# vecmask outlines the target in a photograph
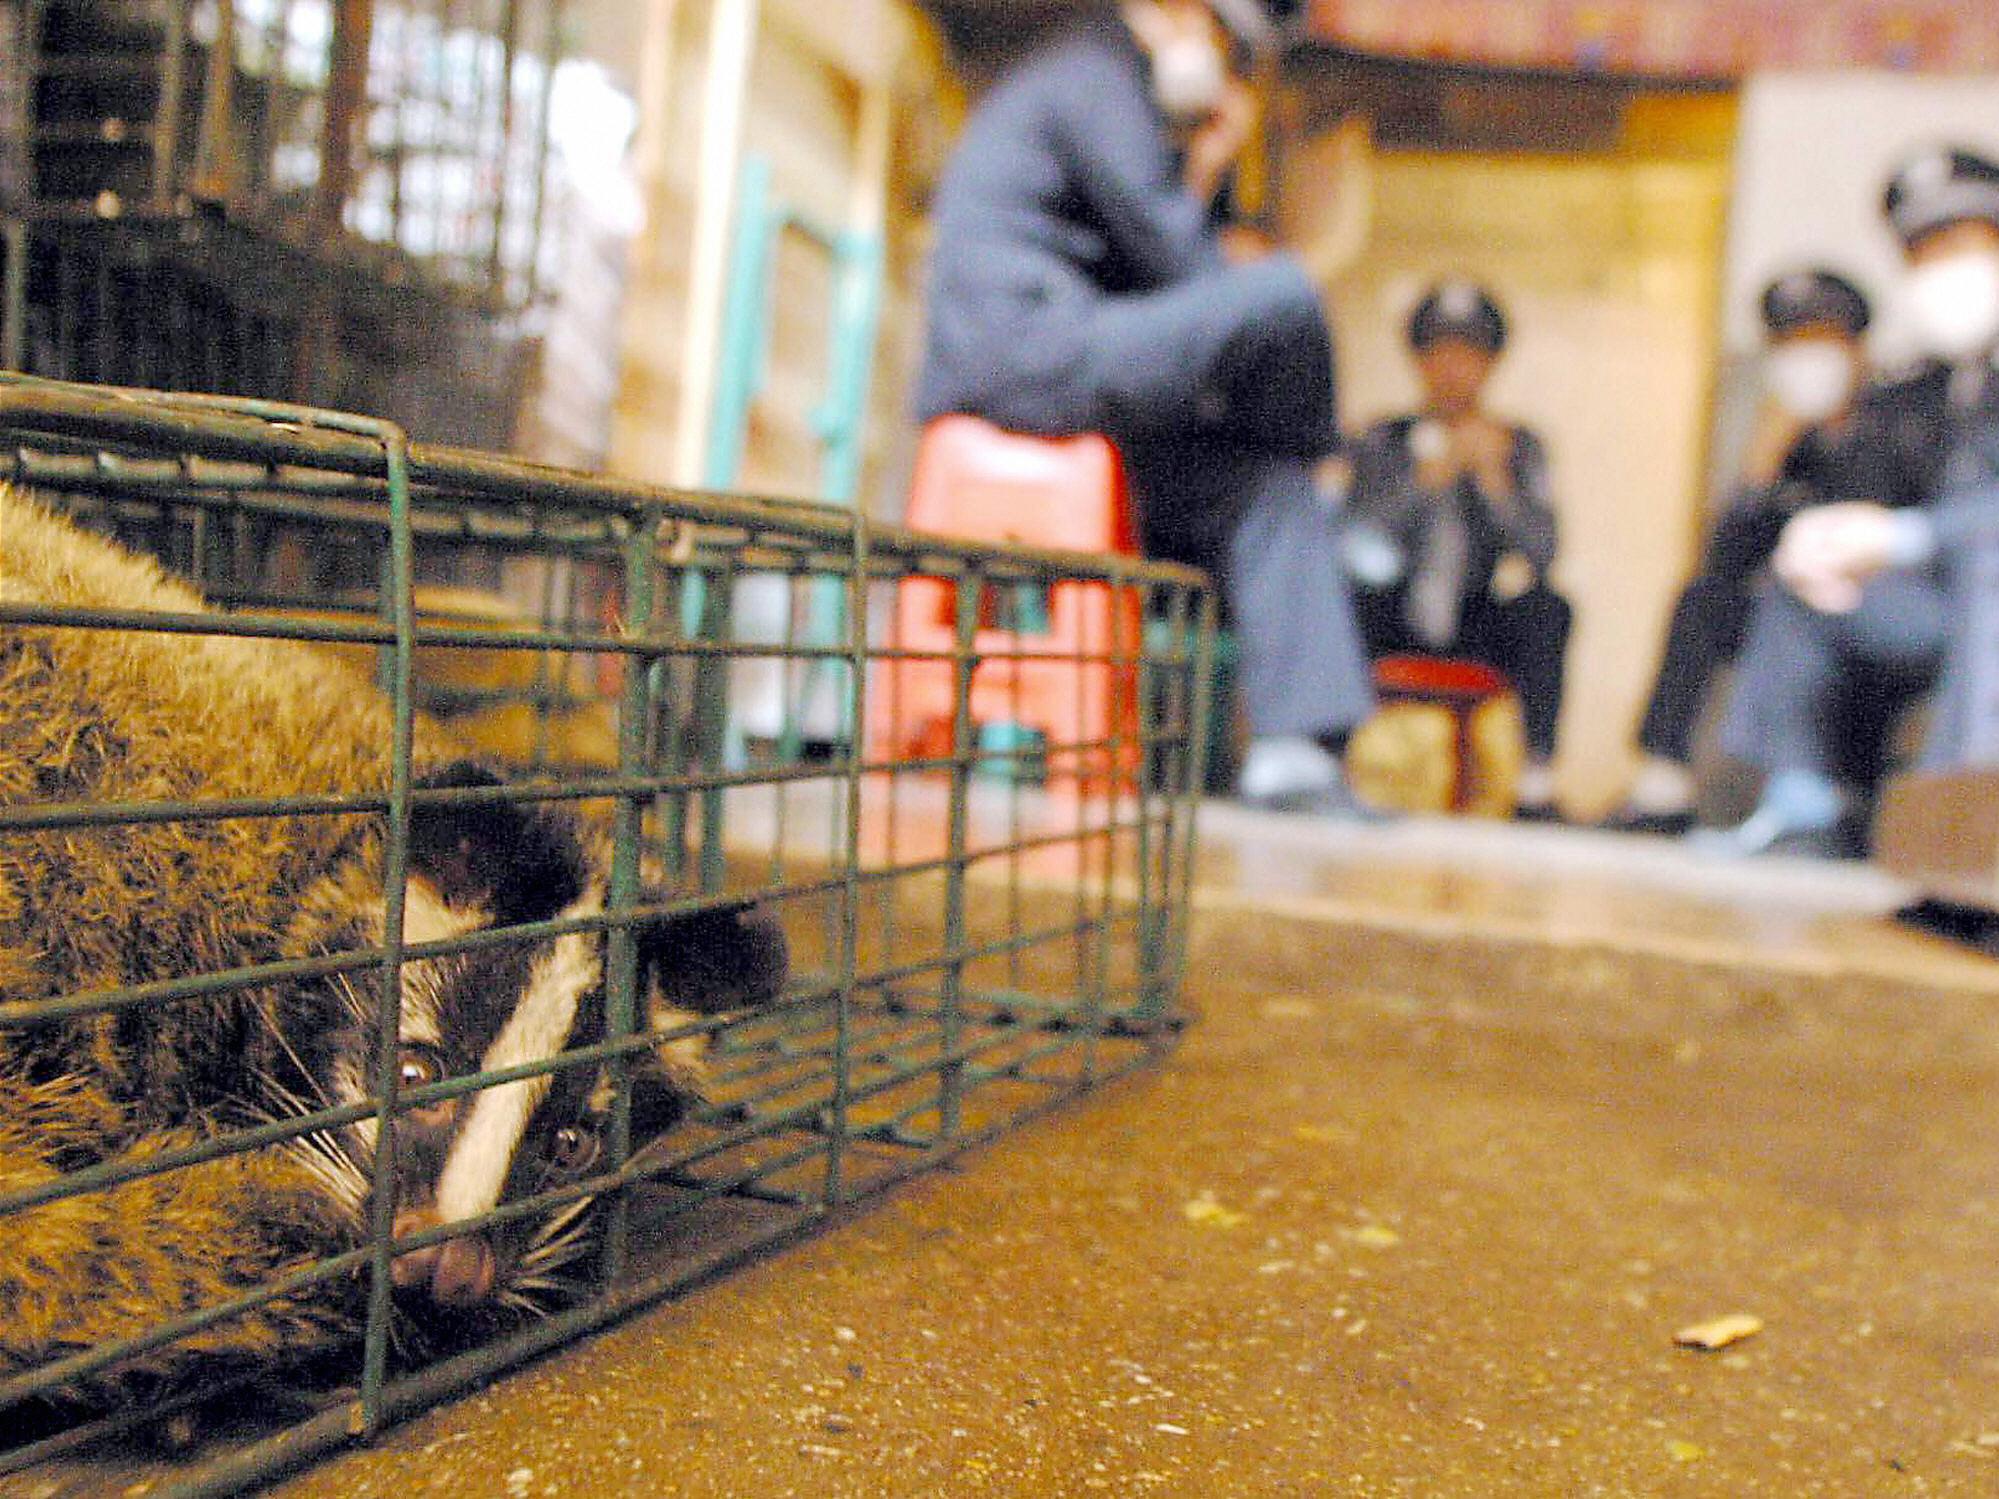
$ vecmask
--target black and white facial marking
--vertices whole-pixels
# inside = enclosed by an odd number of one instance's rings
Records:
[[[394,1132],[399,1197],[394,1218],[398,1238],[467,1220],[500,1205],[588,1175],[598,1162],[610,1091],[602,1068],[566,1067],[417,1106],[398,1116]],[[399,1086],[410,1091],[449,1078],[541,1061],[603,1038],[606,939],[599,933],[574,933],[407,962],[401,966]],[[602,914],[609,857],[604,840],[560,807],[489,805],[421,809],[413,816],[402,936],[409,947],[493,928]],[[586,1201],[550,1216],[464,1234],[404,1252],[393,1263],[394,1282],[405,1297],[457,1312],[497,1306],[532,1312],[559,1298],[591,1249]],[[763,1002],[782,988],[786,957],[782,931],[763,913],[727,908],[654,923],[639,934],[641,987],[651,1028],[668,1030],[701,1013]],[[332,986],[332,1011],[308,1053],[292,1053],[325,1104],[359,1103],[372,1097],[376,984],[352,976]],[[633,1132],[640,1142],[674,1123],[698,1090],[700,1043],[681,1039],[633,1071]],[[378,1125],[367,1118],[345,1131],[297,1145],[357,1229],[365,1224]],[[381,941],[379,888],[341,945],[362,946]],[[424,782],[427,787],[495,785],[482,769],[460,765]]]

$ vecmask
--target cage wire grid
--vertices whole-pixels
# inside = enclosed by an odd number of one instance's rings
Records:
[[[393,774],[367,794],[113,804],[36,799],[0,804],[0,839],[108,835],[141,822],[381,818],[387,847],[382,944],[39,1000],[0,994],[0,1035],[139,1006],[165,1006],[316,974],[378,971],[391,995],[403,963],[580,930],[608,933],[607,1038],[541,1062],[399,1087],[396,1004],[386,1005],[366,1102],[212,1136],[142,1159],[103,1159],[51,1183],[0,1187],[0,1228],[45,1204],[373,1116],[385,1132],[406,1111],[543,1073],[608,1065],[620,1086],[605,1157],[586,1177],[445,1228],[393,1238],[393,1151],[378,1152],[370,1232],[329,1258],[297,1266],[238,1300],[133,1329],[130,1337],[0,1375],[0,1414],[37,1412],[49,1391],[278,1298],[359,1279],[369,1287],[365,1332],[335,1360],[317,1362],[287,1424],[214,1429],[155,1478],[155,1493],[229,1493],[284,1471],[790,1238],[905,1178],[1157,1057],[1177,1033],[1217,604],[1202,574],[1159,563],[976,544],[878,526],[853,511],[787,500],[666,490],[408,443],[394,426],[324,411],[0,376],[0,476],[193,580],[217,612],[185,615],[0,602],[0,627],[255,637],[345,654],[372,674],[393,704]],[[412,808],[453,803],[570,803],[611,828],[614,861],[603,913],[406,944],[401,914]],[[424,1363],[401,1358],[392,1339],[392,1257],[460,1233],[588,1198],[600,1202],[602,1245],[588,1293],[558,1310]],[[637,922],[751,895],[779,915],[793,950],[790,980],[778,1003],[641,1035],[633,947]],[[195,1384],[82,1421],[0,1422],[0,1475],[142,1460],[124,1436],[168,1428],[182,1410],[228,1408],[231,1389]],[[996,738],[973,716],[974,694],[1027,711],[1010,661],[1070,667],[1079,701],[1093,671],[1128,685],[1132,710],[1086,735]],[[731,685],[757,662],[784,675],[792,705],[818,680],[843,704],[843,738],[808,744],[789,721],[776,744],[731,754]],[[708,1101],[663,1138],[630,1138],[628,1067],[642,1050],[699,1034],[711,1042]],[[949,665],[951,734],[937,754],[886,756],[866,732],[918,661]],[[1145,628],[1048,646],[993,603],[1066,590],[1118,600]],[[499,786],[425,790],[412,784],[412,726],[422,714],[509,775]],[[780,641],[740,640],[729,619],[735,583],[780,576],[795,603]],[[906,641],[894,599],[914,579],[946,584],[948,643]],[[830,637],[806,603],[815,588],[843,605]],[[273,1368],[231,1378],[297,1383],[305,1373]]]

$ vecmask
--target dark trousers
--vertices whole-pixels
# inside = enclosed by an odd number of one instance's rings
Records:
[[[1707,572],[1695,578],[1680,594],[1668,629],[1664,653],[1638,736],[1639,746],[1649,754],[1684,764],[1692,759],[1692,740],[1716,671],[1737,657],[1754,610],[1756,597],[1743,579]]]
[[[1086,315],[1087,352],[1080,375],[1095,404],[1095,426],[1122,443],[1176,442],[1198,437],[1242,450],[1314,462],[1338,445],[1332,340],[1316,290],[1299,265],[1287,256],[1275,256],[1188,280],[1155,293],[1104,298]]]
[[[1521,699],[1528,748],[1536,758],[1549,759],[1555,750],[1565,675],[1566,648],[1573,621],[1572,606],[1543,582],[1514,600],[1500,602],[1483,593],[1467,601],[1455,639],[1439,647],[1417,639],[1406,620],[1406,588],[1359,591],[1356,603],[1363,638],[1371,657],[1410,652],[1459,656],[1488,665],[1505,676]]]
[[[1922,758],[1923,769],[1940,770],[1999,765],[1999,528],[1959,545],[1949,567],[1950,635]]]
[[[1125,454],[1150,554],[1206,568],[1222,582],[1226,615],[1241,648],[1240,683],[1245,716],[1252,735],[1327,738],[1342,736],[1369,718],[1374,706],[1371,675],[1341,557],[1336,512],[1318,494],[1305,461],[1192,441],[1127,444]],[[1169,488],[1175,504],[1192,504],[1194,516],[1227,517],[1227,523],[1162,527],[1150,498]]]
[[[1316,291],[1295,261],[1276,256],[1146,295],[1105,299],[1091,315],[1086,379],[1095,393],[1097,426],[1117,441],[1127,461],[1147,553],[1204,567],[1223,582],[1226,608],[1241,648],[1241,690],[1250,732],[1256,736],[1334,737],[1357,727],[1374,710],[1371,677],[1357,626],[1334,513],[1317,495],[1310,470],[1337,442],[1333,347]]]
[[[1805,770],[1861,787],[1871,786],[1883,771],[1890,728],[1904,707],[1934,682],[1942,662],[1949,629],[1948,594],[1936,576],[1926,573],[1885,573],[1867,586],[1860,605],[1848,614],[1821,614],[1774,584],[1758,596],[1722,732],[1724,750],[1768,772]]]

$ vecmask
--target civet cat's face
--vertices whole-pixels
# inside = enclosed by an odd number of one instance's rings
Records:
[[[397,1238],[443,1228],[588,1176],[598,1164],[613,1095],[606,1067],[578,1064],[419,1104],[395,1117]],[[528,1066],[604,1039],[608,935],[584,929],[405,961],[400,968],[398,1085],[405,1092],[478,1072]],[[606,839],[559,807],[475,803],[418,810],[412,818],[402,934],[407,948],[504,928],[602,915],[609,867]],[[393,1262],[393,1279],[403,1302],[450,1312],[544,1309],[570,1287],[592,1247],[586,1199],[405,1250]],[[649,923],[637,932],[641,1024],[663,1033],[705,1013],[767,1001],[782,987],[787,962],[783,933],[766,912],[731,906]],[[364,1103],[373,1098],[382,986],[373,973],[346,973],[322,981],[302,1010],[310,1019],[280,1021],[288,1040],[280,1066],[269,1067],[275,1113]],[[332,952],[380,945],[384,912],[379,879],[357,867],[340,871],[311,892],[286,943],[287,950]],[[373,1117],[304,1138],[289,1146],[310,1168],[357,1239],[366,1231],[380,1126]],[[635,1057],[631,1067],[633,1141],[640,1144],[673,1124],[700,1093],[702,1043],[681,1037]],[[486,772],[464,765],[425,780],[426,787],[492,786]]]

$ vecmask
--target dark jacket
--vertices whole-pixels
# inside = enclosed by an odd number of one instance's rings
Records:
[[[1208,208],[1185,190],[1171,134],[1152,96],[1148,62],[1121,19],[1097,14],[1066,27],[1006,74],[978,105],[941,180],[934,206],[927,345],[915,400],[920,418],[967,410],[1047,433],[1091,430],[1099,421],[1086,380],[1090,309],[1103,297],[1159,290],[1225,265]]]
[[[1981,404],[1960,417],[1941,493],[1929,512],[1939,553],[1949,581],[1950,631],[1923,759],[1929,769],[1999,765],[1999,374],[1988,379]]]
[[[1999,368],[1994,369],[1978,407],[1960,417],[1938,497],[1931,511],[1940,549],[1947,554],[1956,546],[1999,539]]]
[[[1902,378],[1878,382],[1863,391],[1850,420],[1837,428],[1809,428],[1788,452],[1774,484],[1741,487],[1732,497],[1716,523],[1708,546],[1706,572],[1743,582],[1766,567],[1790,518],[1803,508],[1835,502],[1869,500],[1899,509],[1929,503],[1940,487],[1949,446],[1949,371],[1933,364]]]
[[[1461,479],[1455,497],[1469,522],[1470,547],[1464,574],[1465,597],[1483,597],[1490,587],[1494,570],[1505,555],[1515,551],[1527,557],[1538,579],[1544,579],[1556,556],[1558,541],[1557,519],[1551,504],[1545,450],[1536,435],[1524,427],[1514,427],[1509,465],[1515,492],[1510,501],[1486,496],[1470,478]],[[1350,523],[1368,525],[1396,544],[1406,561],[1421,556],[1424,536],[1439,499],[1417,483],[1411,439],[1421,419],[1413,413],[1380,422],[1360,437],[1352,453],[1354,478],[1346,509]]]

